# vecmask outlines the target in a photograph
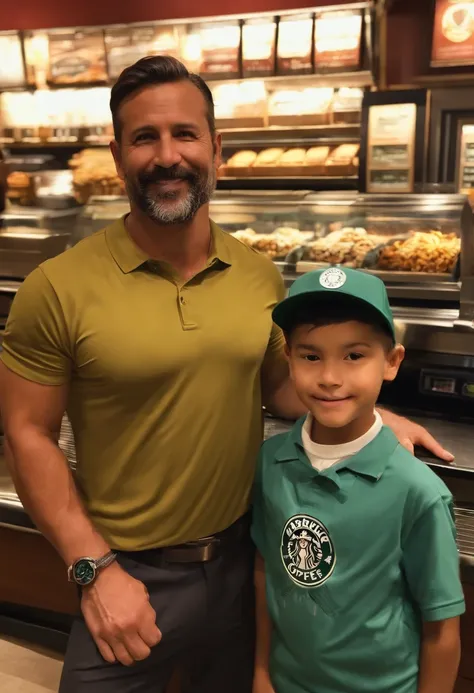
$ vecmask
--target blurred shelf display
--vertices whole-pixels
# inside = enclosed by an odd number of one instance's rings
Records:
[[[2,82],[0,69],[0,101],[0,146],[16,148],[51,148],[107,145],[113,136],[109,105],[111,84],[125,67],[144,55],[165,54],[179,58],[191,69],[207,79],[214,96],[217,126],[223,133],[225,146],[239,145],[239,140],[280,141],[290,147],[290,135],[296,139],[306,137],[304,146],[316,145],[325,138],[335,144],[358,141],[364,90],[374,85],[373,50],[374,2],[368,0],[323,9],[312,8],[259,15],[254,14],[104,26],[59,28],[50,30],[0,33],[0,56],[4,47],[18,68],[10,79]]]

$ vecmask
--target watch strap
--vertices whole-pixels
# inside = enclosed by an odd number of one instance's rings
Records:
[[[116,560],[117,556],[117,554],[112,551],[109,551],[108,553],[101,558],[96,561],[95,560],[96,569],[98,570],[103,569],[107,567]]]

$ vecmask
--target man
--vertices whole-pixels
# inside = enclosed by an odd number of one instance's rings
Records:
[[[10,453],[11,469],[20,497],[38,525],[70,567],[69,576],[82,586],[82,615],[73,627],[60,690],[64,693],[163,692],[173,669],[181,669],[183,693],[244,693],[251,690],[253,668],[252,547],[249,540],[246,513],[261,436],[261,402],[273,413],[293,418],[304,411],[289,382],[281,332],[272,325],[271,310],[284,293],[281,277],[272,263],[230,237],[209,221],[209,204],[221,155],[221,140],[215,129],[212,95],[204,82],[171,57],[154,57],[141,60],[122,74],[112,91],[111,106],[116,139],[111,146],[119,174],[125,181],[132,213],[35,270],[23,283],[12,308],[3,344],[2,413]],[[56,443],[57,432],[66,407],[76,436],[77,472],[73,478]],[[391,415],[400,436],[447,455],[423,429]]]

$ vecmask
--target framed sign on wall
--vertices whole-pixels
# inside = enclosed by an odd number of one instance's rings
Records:
[[[425,173],[426,131],[428,99],[429,94],[425,89],[368,93],[364,96],[362,119],[362,136],[360,166],[360,188],[362,192],[377,193],[413,193],[416,185],[424,183]]]
[[[468,65],[474,64],[474,0],[436,0],[434,19],[431,60],[431,67],[444,67]]]

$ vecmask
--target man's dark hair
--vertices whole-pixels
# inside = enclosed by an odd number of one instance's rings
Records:
[[[183,81],[189,81],[203,94],[207,108],[206,116],[210,132],[213,139],[215,134],[215,121],[214,104],[212,94],[206,83],[199,75],[192,73],[177,59],[169,56],[158,55],[143,58],[124,70],[113,87],[111,92],[110,107],[112,114],[115,139],[120,142],[122,131],[122,125],[119,115],[119,110],[123,101],[132,94],[143,87]]]
[[[353,321],[365,324],[373,328],[383,340],[388,350],[395,346],[394,338],[388,326],[376,309],[356,299],[346,299],[341,296],[341,300],[332,301],[330,305],[309,301],[302,302],[294,311],[291,323],[285,331],[286,340],[290,345],[293,332],[301,325],[310,325],[316,328]]]

